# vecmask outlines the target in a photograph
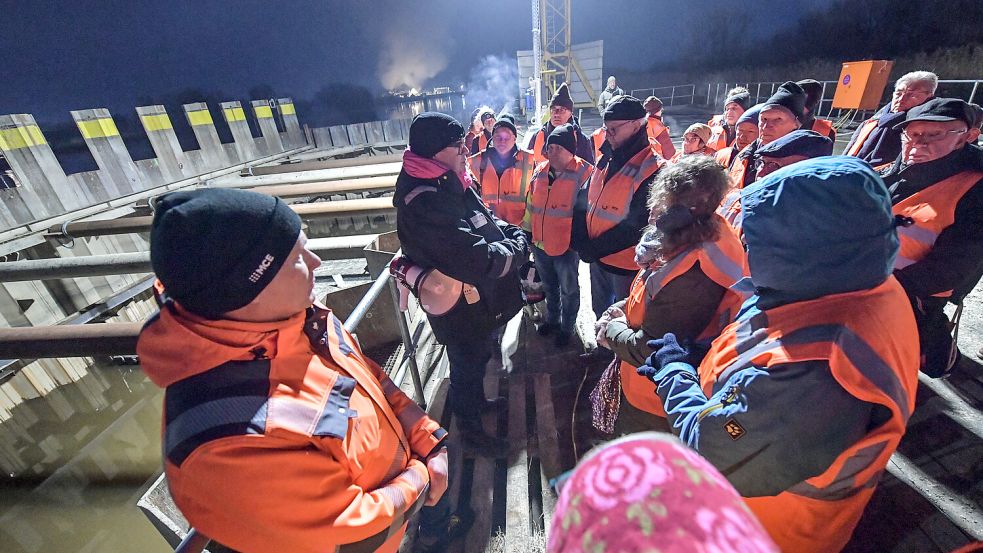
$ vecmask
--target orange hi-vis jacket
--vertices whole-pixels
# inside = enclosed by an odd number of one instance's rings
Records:
[[[728,147],[733,141],[733,140],[728,144],[726,130],[724,126],[723,116],[718,114],[713,117],[706,125],[711,126],[712,134],[707,146],[717,151],[721,151]]]
[[[866,120],[858,127],[854,133],[855,139],[851,139],[853,143],[852,147],[843,155],[857,156],[870,135],[877,127],[879,119],[876,116]]]
[[[533,157],[533,167],[537,166],[547,160],[543,152],[545,144],[546,134],[545,129],[540,129],[536,132],[531,150]]]
[[[548,161],[538,165],[530,186],[526,206],[526,212],[523,222],[523,229],[531,232],[534,244],[550,256],[561,256],[570,249],[570,243],[574,208],[579,190],[586,184],[594,169],[592,165],[578,157],[574,157],[569,167],[561,171],[557,171],[553,183],[548,182],[550,165]]]
[[[254,323],[199,318],[164,297],[160,313],[146,323],[137,345],[143,369],[154,383],[165,388],[163,432],[165,473],[173,500],[192,526],[214,540],[242,552],[396,552],[409,518],[425,500],[430,478],[423,459],[436,450],[447,433],[407,397],[372,360],[366,358],[338,319],[326,308],[316,305],[282,322]]]
[[[956,205],[960,200],[983,176],[983,172],[975,171],[963,171],[915,193],[893,206],[893,214],[909,218],[913,223],[909,226],[899,226],[897,230],[900,243],[900,251],[895,261],[894,269],[902,269],[923,259],[932,249],[940,233],[954,223]],[[944,298],[952,296],[952,289],[933,295]]]
[[[828,138],[833,139],[834,131],[832,122],[828,120],[819,118],[814,118],[811,130],[820,134]]]
[[[905,431],[907,421],[914,408],[919,360],[918,332],[906,293],[892,275],[885,282],[873,288],[787,304],[764,311],[748,309],[723,331],[698,369],[704,393],[710,398],[716,384],[726,382],[733,373],[753,366],[769,371],[784,364],[808,361],[825,361],[841,388],[860,400],[887,408],[890,418],[838,455],[825,472],[807,479],[774,496],[748,497],[745,501],[783,551],[801,553],[838,552],[846,545],[888,462]],[[824,417],[836,414],[821,412],[822,406],[811,406],[817,411],[816,423],[821,425]],[[780,424],[781,413],[776,413],[776,424]]]
[[[606,139],[606,129],[602,126],[594,131],[591,136],[591,140],[595,153],[595,164],[599,161],[602,155],[601,148]]]
[[[515,165],[504,170],[500,179],[491,161],[486,156],[487,151],[483,151],[469,158],[472,170],[477,178],[483,201],[496,216],[512,225],[520,226],[524,215],[527,190],[534,169],[533,154],[520,148],[515,155]]]
[[[658,137],[664,132],[669,132],[669,128],[660,120],[654,117],[649,117],[647,123],[646,131],[648,136],[649,142],[660,156],[664,156],[662,145],[658,141]]]
[[[633,282],[624,308],[630,327],[641,328],[647,300],[655,297],[670,281],[683,275],[698,263],[702,272],[714,282],[727,290],[709,324],[695,339],[708,345],[731,321],[748,295],[731,287],[748,274],[748,267],[742,244],[736,235],[720,216],[716,214],[720,236],[716,241],[697,244],[682,252],[659,269],[640,271]],[[637,374],[636,366],[622,360],[620,368],[622,391],[631,405],[639,409],[664,418],[666,413],[652,381]]]
[[[737,152],[735,151],[734,147],[731,146],[717,151],[714,155],[715,160],[725,169],[729,169],[731,163]]]
[[[622,166],[617,173],[609,177],[607,173],[609,165],[595,171],[588,186],[588,204],[586,218],[588,236],[592,240],[622,222],[627,216],[632,198],[642,183],[661,169],[667,162],[652,148],[644,148]],[[606,256],[601,259],[605,264],[627,270],[637,270],[638,266],[634,260],[634,246]]]

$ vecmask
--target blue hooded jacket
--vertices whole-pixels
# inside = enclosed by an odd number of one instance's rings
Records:
[[[865,435],[868,428],[884,421],[891,414],[850,394],[833,378],[827,360],[793,362],[764,368],[751,365],[716,383],[710,398],[704,396],[695,368],[684,362],[670,362],[659,368],[654,354],[638,372],[658,370],[653,378],[674,433],[719,468],[744,497],[776,495],[810,477],[823,473],[840,453]],[[750,272],[756,293],[743,307],[740,317],[752,316],[752,312],[828,295],[873,288],[889,277],[899,247],[889,196],[884,184],[866,163],[853,157],[835,156],[802,161],[782,169],[743,190],[744,236],[747,243]],[[743,433],[738,441],[727,429],[731,421],[739,421]]]

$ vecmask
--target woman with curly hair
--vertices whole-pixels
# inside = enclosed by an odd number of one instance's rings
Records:
[[[654,428],[667,429],[664,410],[651,382],[638,375],[635,370],[651,352],[646,343],[671,331],[685,341],[710,342],[734,316],[744,297],[730,287],[747,274],[747,265],[742,244],[732,229],[715,211],[729,186],[725,172],[713,159],[705,156],[687,156],[659,173],[649,198],[649,224],[636,248],[635,260],[641,268],[626,299],[610,307],[597,322],[598,343],[616,353],[615,361],[608,367],[592,397],[595,409],[595,426],[609,433],[617,428],[618,434]]]

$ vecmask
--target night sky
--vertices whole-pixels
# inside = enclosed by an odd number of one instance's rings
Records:
[[[531,49],[531,21],[529,0],[477,2],[459,0],[354,2],[244,1],[168,2],[139,0],[121,1],[0,1],[0,113],[32,113],[42,121],[69,122],[68,110],[99,107],[130,111],[142,101],[191,88],[221,92],[231,99],[248,99],[250,89],[266,84],[278,94],[304,100],[331,82],[363,85],[376,92],[398,84],[437,86],[467,82],[470,71],[484,55],[514,56],[516,50]],[[645,69],[678,55],[682,44],[691,44],[707,18],[719,17],[720,7],[735,0],[669,1],[573,0],[573,41],[605,40],[605,68]],[[753,39],[764,38],[795,23],[802,10],[828,6],[828,0],[758,0],[740,3],[754,16]]]

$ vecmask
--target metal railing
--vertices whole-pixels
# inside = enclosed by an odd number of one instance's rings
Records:
[[[421,408],[426,409],[426,400],[416,355],[420,332],[410,334],[406,316],[399,308],[399,296],[396,283],[388,271],[387,263],[380,274],[343,323],[345,328],[354,335],[358,326],[368,313],[372,306],[382,294],[384,289],[388,287],[392,296],[404,351],[402,359],[394,369],[394,374],[399,372],[404,365],[408,365],[416,394]],[[190,528],[186,535],[175,549],[175,553],[201,553],[210,542],[210,538],[200,533],[194,528]],[[397,382],[403,378],[398,376],[393,380]],[[402,255],[398,251],[393,258]]]
[[[784,81],[768,81],[766,82],[746,82],[708,83],[707,88],[707,104],[715,106],[721,105],[726,96],[727,91],[736,86],[743,86],[748,89],[752,97],[752,104],[760,103],[770,97]],[[936,96],[960,98],[970,102],[977,101],[977,93],[983,98],[983,79],[975,80],[939,80]],[[837,80],[820,81],[823,86],[822,94],[817,113],[829,116],[834,109],[832,104],[838,82]],[[884,105],[891,97],[894,88],[887,86],[879,105]]]
[[[630,93],[633,96],[642,100],[649,96],[657,96],[662,100],[664,106],[683,105],[690,105],[695,103],[695,98],[696,84],[685,84],[683,85],[676,85],[650,88],[632,89]]]

